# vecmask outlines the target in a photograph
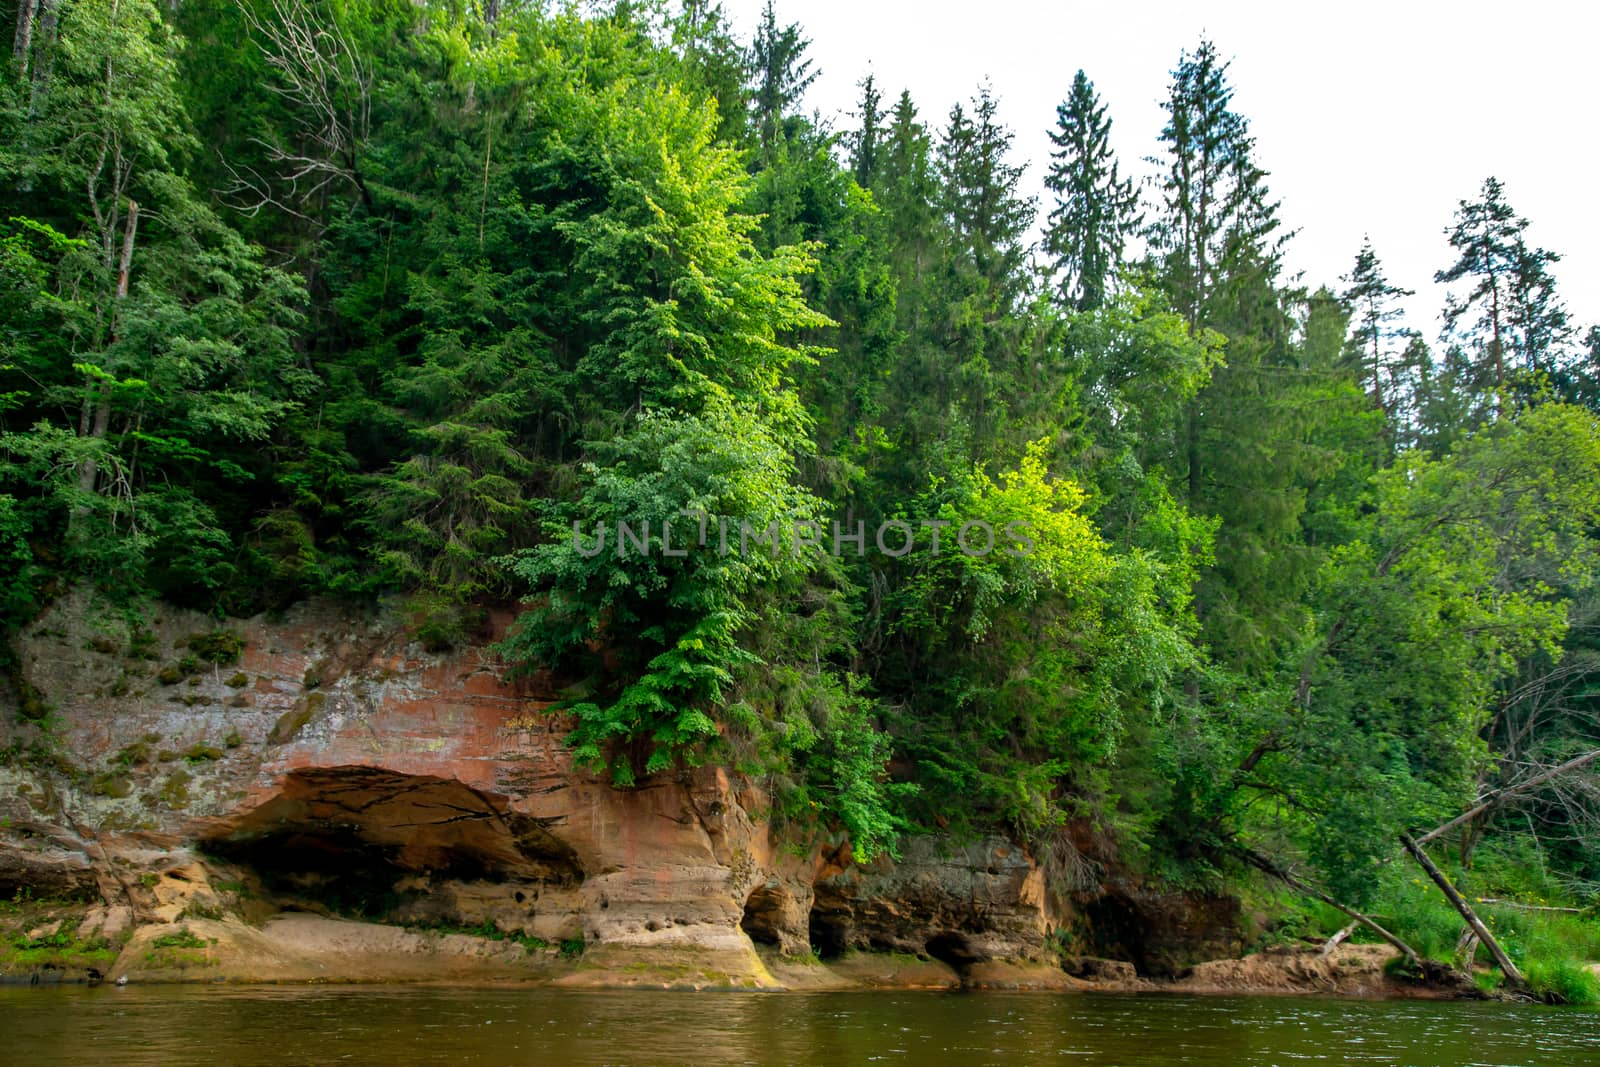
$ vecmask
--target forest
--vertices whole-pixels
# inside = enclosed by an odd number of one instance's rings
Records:
[[[908,835],[1002,833],[1027,846],[1065,891],[1112,868],[1161,885],[1255,894],[1296,934],[1365,920],[1419,961],[1473,951],[1447,898],[1520,902],[1483,941],[1506,979],[1595,998],[1600,984],[1568,957],[1600,958],[1600,924],[1586,924],[1600,884],[1600,327],[1573,321],[1553,280],[1560,253],[1534,246],[1505,186],[1489,175],[1471,199],[1438,203],[1452,255],[1434,279],[1390,278],[1377,250],[1352,233],[1347,276],[1290,278],[1269,153],[1234,104],[1226,42],[1196,41],[1173,56],[1161,128],[1142,132],[1160,173],[1145,183],[1110,150],[1111,115],[1087,71],[1062,82],[1043,200],[1030,198],[992,87],[947,107],[862,77],[856,109],[833,122],[806,110],[816,71],[805,30],[769,6],[749,41],[711,0],[574,5],[522,0],[17,0],[0,101],[0,636],[17,632],[67,589],[88,585],[128,612],[158,600],[238,618],[325,596],[391,605],[430,651],[492,640],[507,672],[557,676],[574,755],[618,786],[712,762],[761,782],[779,824],[848,837],[857,861],[895,852]],[[970,520],[1029,531],[1029,551],[819,552],[662,552],[663,525],[686,514],[872,531],[888,520],[952,533]],[[1451,288],[1440,337],[1400,314],[1408,288],[1435,279]],[[650,530],[654,551],[589,553],[572,532],[621,523]],[[492,610],[520,612],[503,638],[487,633]]]

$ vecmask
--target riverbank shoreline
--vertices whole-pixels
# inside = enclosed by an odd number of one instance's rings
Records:
[[[68,941],[55,956],[13,957],[0,971],[0,984],[126,983],[327,986],[464,986],[634,990],[802,992],[883,991],[990,991],[1204,995],[1327,996],[1358,999],[1465,999],[1485,996],[1467,981],[1455,986],[1412,982],[1386,973],[1394,952],[1385,945],[1342,944],[1327,954],[1310,945],[1276,946],[1240,958],[1201,962],[1172,977],[1141,975],[1131,962],[1085,957],[1045,961],[1008,959],[950,961],[905,953],[852,951],[830,959],[788,955],[738,936],[725,945],[655,944],[547,944],[537,940],[487,937],[468,932],[413,928],[287,911],[254,923],[235,918],[188,918],[129,929],[116,941],[84,941],[76,958]],[[31,931],[33,943],[47,944],[71,924],[63,922]]]

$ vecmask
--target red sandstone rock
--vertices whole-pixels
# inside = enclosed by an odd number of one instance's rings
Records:
[[[907,840],[900,863],[853,864],[846,845],[779,841],[761,817],[767,802],[755,785],[716,767],[655,777],[622,791],[572,766],[547,679],[513,686],[483,648],[433,656],[411,642],[394,618],[324,602],[303,604],[280,618],[230,621],[244,645],[240,661],[169,682],[190,637],[216,629],[215,620],[161,606],[154,628],[157,660],[129,659],[130,635],[122,617],[78,592],[60,602],[20,640],[22,674],[60,711],[59,768],[37,760],[0,769],[0,894],[25,884],[47,892],[96,894],[145,923],[241,916],[257,923],[283,909],[381,918],[392,923],[492,926],[540,939],[641,954],[690,949],[736,963],[701,968],[738,984],[773,984],[751,951],[751,938],[791,956],[860,948],[909,954],[940,983],[971,965],[996,960],[1041,961],[1052,921],[1043,875],[1024,850],[1000,838],[959,845],[929,837]],[[0,745],[33,743],[37,730],[0,708]],[[300,941],[272,947],[274,973],[301,973],[281,957]],[[229,944],[255,945],[257,936],[229,926]],[[109,638],[117,653],[92,651],[89,634]]]

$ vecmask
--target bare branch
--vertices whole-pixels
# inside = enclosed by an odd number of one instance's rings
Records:
[[[304,219],[304,208],[332,184],[349,184],[370,208],[372,197],[360,169],[360,159],[370,132],[372,70],[336,18],[312,0],[266,0],[265,4],[246,4],[241,7],[266,61],[278,78],[269,88],[289,102],[296,121],[292,148],[276,142],[259,141],[278,173],[271,182],[254,170],[245,175],[229,164],[233,182],[223,193],[235,197],[238,209],[254,214],[267,205],[278,206]]]

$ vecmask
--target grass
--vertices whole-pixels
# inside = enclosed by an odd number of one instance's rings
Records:
[[[60,944],[44,940],[26,944],[25,939],[0,948],[0,971],[31,971],[43,968],[66,970],[83,969],[92,966],[101,970],[117,958],[119,950],[103,937],[82,942],[72,939]]]
[[[1525,975],[1532,990],[1548,1002],[1578,1005],[1600,1005],[1600,979],[1581,962],[1570,959],[1555,959],[1547,961],[1536,960],[1527,964]]]
[[[1506,899],[1542,907],[1575,907],[1587,902],[1570,900],[1545,875],[1544,869],[1511,843],[1498,850],[1482,849],[1471,871],[1447,866],[1446,872],[1514,963],[1522,970],[1533,992],[1551,1003],[1600,1005],[1600,980],[1586,964],[1600,960],[1600,916],[1584,913],[1534,910],[1484,903],[1484,898]],[[1489,966],[1491,959],[1488,950],[1479,945],[1471,962],[1454,958],[1464,922],[1435,886],[1414,864],[1397,862],[1386,868],[1370,913],[1424,956],[1443,962]],[[1482,991],[1493,992],[1504,983],[1498,971],[1474,970],[1474,981]],[[1359,930],[1355,939],[1371,941],[1370,932]],[[1436,862],[1449,859],[1445,855],[1435,855]]]
[[[152,939],[151,947],[156,949],[171,948],[206,948],[210,942],[190,931],[186,926],[173,933],[160,935]]]
[[[507,941],[518,944],[529,954],[548,949],[551,943],[537,936],[518,931],[503,931],[493,920],[487,919],[478,924],[470,926],[441,922],[424,924],[418,923],[408,924],[407,928],[414,931],[472,936],[496,942]]]
[[[211,959],[205,951],[214,941],[198,936],[185,926],[174,932],[157,936],[152,939],[144,957],[146,964],[158,968],[170,968],[207,967],[216,965],[216,961]]]
[[[103,937],[80,938],[77,932],[83,911],[81,902],[50,899],[36,900],[24,891],[20,891],[9,901],[0,901],[0,973],[15,974],[47,969],[79,971],[91,968],[104,971],[116,958],[121,946]],[[53,925],[51,932],[30,938],[27,931]]]

